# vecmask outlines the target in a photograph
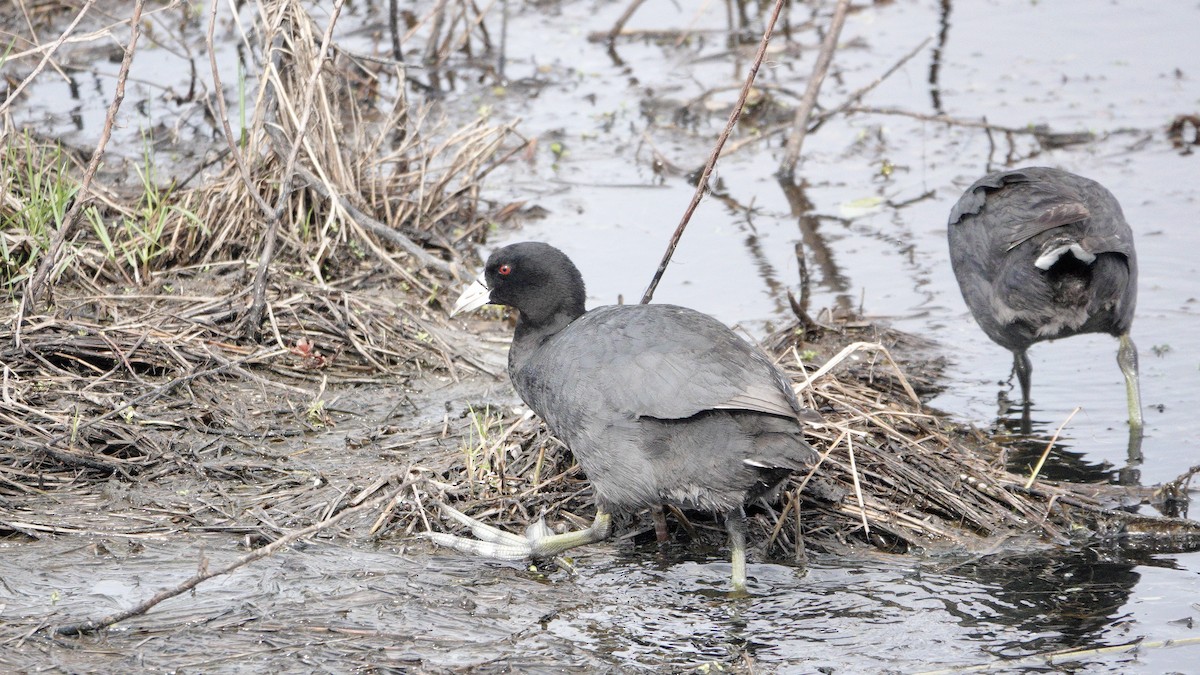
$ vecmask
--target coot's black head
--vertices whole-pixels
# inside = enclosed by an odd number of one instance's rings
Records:
[[[539,242],[523,242],[499,248],[490,255],[482,277],[460,297],[454,309],[454,314],[475,309],[485,304],[497,304],[513,307],[520,312],[522,320],[539,325],[565,314],[571,321],[585,312],[585,287],[580,272],[563,252],[547,244]]]

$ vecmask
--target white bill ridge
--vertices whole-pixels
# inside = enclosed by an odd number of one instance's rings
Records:
[[[480,277],[467,287],[456,302],[450,314],[451,318],[461,313],[472,311],[490,303],[490,291]]]

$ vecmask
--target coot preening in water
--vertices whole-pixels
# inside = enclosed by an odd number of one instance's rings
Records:
[[[436,542],[465,552],[510,559],[551,557],[573,547],[599,541],[608,536],[611,512],[655,507],[664,503],[723,514],[731,543],[734,589],[745,590],[745,503],[771,492],[790,472],[810,467],[817,455],[803,438],[801,418],[816,414],[802,409],[786,377],[768,357],[711,316],[686,308],[664,304],[604,306],[585,312],[585,289],[580,273],[564,253],[544,243],[528,242],[505,246],[490,255],[483,277],[463,293],[452,313],[472,310],[487,304],[507,305],[520,311],[507,364],[511,381],[523,400],[571,450],[592,483],[597,505],[595,520],[588,530],[553,535],[542,523],[533,524],[522,537],[488,526],[447,507],[447,515],[470,527],[479,541],[440,533],[427,534]]]
[[[1118,363],[1125,377],[1131,430],[1140,433],[1143,423],[1139,389],[1136,348],[1129,335],[1136,302],[1137,263],[1131,230],[1115,197],[1098,182],[1061,170],[1037,167],[988,174],[973,184],[953,208],[949,217],[948,238],[952,265],[966,303],[984,332],[995,342],[1012,351],[1024,402],[1028,408],[1031,366],[1026,351],[1034,342],[1103,331],[1119,338]]]

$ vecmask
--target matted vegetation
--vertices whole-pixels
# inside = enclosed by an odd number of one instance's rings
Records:
[[[406,66],[400,61],[362,58],[342,49],[330,38],[338,14],[314,16],[304,2],[267,0],[248,7],[237,24],[200,14],[183,2],[145,9],[142,28],[180,22],[179,50],[205,43],[193,66],[206,67],[217,22],[244,48],[246,72],[235,83],[242,109],[227,111],[222,97],[193,92],[185,110],[202,110],[214,142],[194,153],[201,163],[188,177],[171,181],[163,164],[196,136],[165,144],[142,130],[139,147],[125,156],[104,149],[122,100],[115,98],[96,151],[70,147],[13,121],[14,99],[57,56],[62,43],[31,37],[10,50],[9,65],[29,66],[4,105],[4,160],[0,165],[0,281],[10,297],[0,334],[3,374],[0,399],[0,533],[32,537],[86,531],[121,533],[175,532],[180,526],[258,532],[246,509],[266,502],[282,528],[328,515],[340,502],[310,510],[337,472],[290,465],[268,449],[335,426],[334,390],[381,378],[393,386],[431,372],[457,376],[465,363],[448,341],[443,296],[469,262],[497,207],[479,201],[480,181],[522,143],[509,125],[477,119],[455,124],[433,106],[408,103]],[[88,19],[62,33],[87,44],[112,38],[127,45],[126,61],[152,57],[162,43],[137,42],[120,19],[89,13],[87,4],[75,16]],[[411,25],[455,40],[429,54],[434,64],[479,39],[470,29],[434,13]],[[33,25],[67,20],[67,9],[19,4],[15,9]],[[98,173],[89,155],[113,155]],[[346,471],[358,480],[373,473],[358,466]],[[212,86],[222,89],[214,56]],[[212,521],[196,511],[226,514]]]
[[[249,367],[303,383],[316,376],[350,378],[375,373],[414,375],[430,370],[456,373],[454,356],[443,339],[442,293],[490,221],[478,193],[481,179],[520,144],[509,126],[478,120],[456,127],[430,108],[407,103],[404,63],[361,60],[335,47],[329,36],[337,17],[320,27],[301,2],[261,2],[237,34],[257,70],[239,81],[245,107],[232,127],[221,96],[201,100],[217,137],[234,127],[235,139],[207,149],[213,159],[185,185],[164,180],[164,156],[144,134],[136,162],[91,176],[85,154],[15,125],[5,104],[4,162],[0,166],[0,281],[11,299],[3,328],[5,401],[11,414],[4,430],[9,471],[43,471],[55,464],[120,473],[161,449],[151,443],[112,443],[113,437],[141,438],[154,419],[147,398],[176,401],[198,382],[263,378]],[[154,11],[202,27],[204,18],[183,3],[171,3]],[[10,54],[32,60],[53,53],[49,46]],[[122,36],[115,24],[91,33],[92,39]]]

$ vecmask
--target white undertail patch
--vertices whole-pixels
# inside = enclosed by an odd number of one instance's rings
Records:
[[[1068,244],[1063,244],[1052,249],[1042,254],[1035,262],[1035,267],[1044,270],[1049,270],[1052,266],[1058,262],[1063,255],[1069,252],[1082,262],[1090,264],[1095,260],[1096,256],[1086,250],[1077,242],[1073,242]]]

